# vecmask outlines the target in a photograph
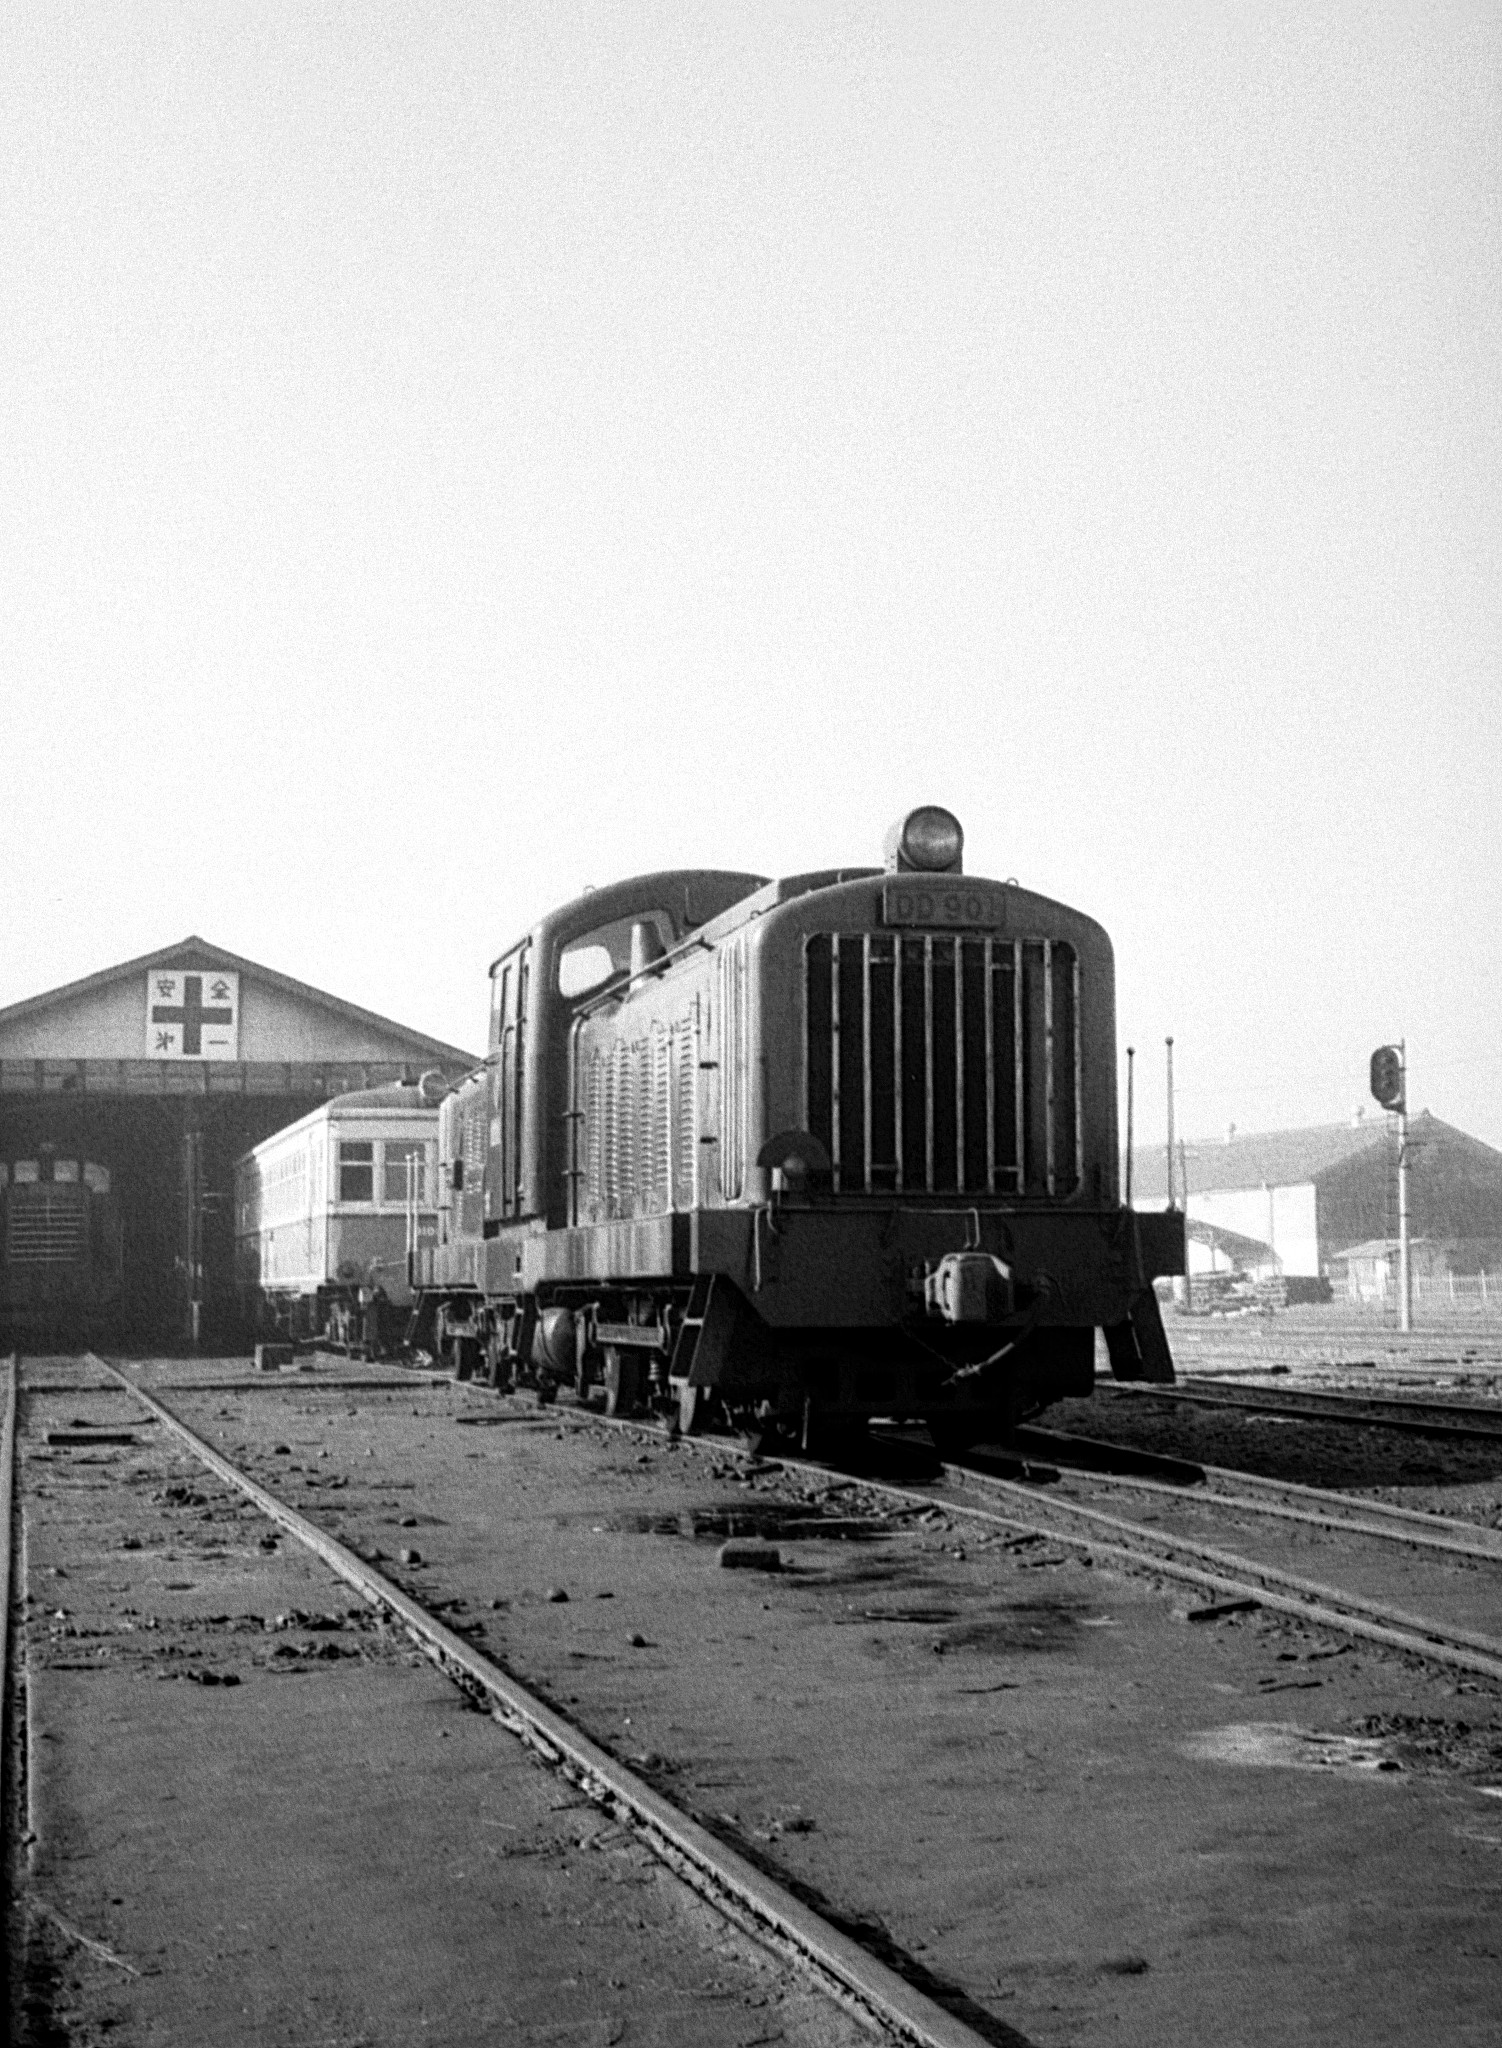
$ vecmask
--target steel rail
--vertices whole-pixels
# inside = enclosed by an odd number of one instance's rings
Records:
[[[1280,1392],[1237,1386],[1212,1386],[1183,1379],[1176,1385],[1112,1381],[1106,1389],[1114,1396],[1146,1396],[1211,1407],[1280,1414],[1299,1419],[1389,1428],[1423,1435],[1486,1438],[1502,1437],[1502,1406],[1487,1408],[1477,1404],[1427,1402],[1396,1396],[1349,1395],[1326,1390]]]
[[[264,1391],[297,1393],[375,1391],[405,1393],[410,1385],[455,1384],[448,1375],[433,1375],[412,1380],[354,1379],[303,1379],[266,1375],[240,1380],[188,1380],[174,1382],[171,1391],[222,1394],[235,1394]],[[39,1394],[83,1394],[112,1392],[113,1388],[103,1382],[49,1380],[33,1383],[27,1391]]]
[[[1259,1595],[1263,1604],[1318,1617],[1340,1627],[1502,1680],[1502,1640],[1365,1598],[1242,1555],[1180,1537],[1065,1500],[1040,1501],[1017,1483],[977,1474],[957,1465],[942,1468],[950,1480],[1007,1499],[1019,1496],[1047,1515],[1071,1516],[1131,1541],[1125,1548],[1139,1560],[1183,1576],[1180,1559],[1199,1558],[1236,1576],[1244,1593],[1256,1594],[1259,1584],[1270,1590]],[[1086,1538],[1072,1538],[1044,1520],[1039,1533],[1094,1549]],[[1171,1560],[1154,1555],[1160,1549],[1174,1553]]]
[[[1387,1505],[1356,1502],[1330,1491],[1253,1477],[1271,1489],[1287,1486],[1301,1497],[1341,1505],[1347,1513],[1320,1513],[1229,1489],[1243,1485],[1248,1477],[1227,1468],[1203,1466],[1207,1479],[1224,1483],[1201,1490],[1140,1475],[1105,1473],[1068,1465],[1062,1452],[1053,1457],[1073,1477],[1095,1484],[1134,1489],[1188,1504],[1231,1508],[1340,1533],[1355,1534],[1476,1561],[1502,1564],[1502,1533],[1477,1525],[1477,1534],[1495,1537],[1494,1543],[1469,1542],[1454,1535],[1456,1525],[1441,1518],[1413,1514],[1413,1527],[1397,1521],[1363,1520],[1354,1517]],[[1393,1508],[1394,1516],[1413,1512]],[[1436,1533],[1435,1524],[1446,1533]]]
[[[1040,1503],[1037,1494],[1012,1482],[981,1477],[959,1466],[943,1465],[940,1469],[951,1484],[966,1484],[1010,1498],[1019,1496],[1031,1510],[1057,1508],[1111,1532],[1103,1536],[1073,1533],[1045,1520],[995,1510],[866,1475],[853,1475],[800,1458],[777,1458],[777,1467],[811,1480],[839,1479],[912,1505],[1038,1537],[1184,1583],[1228,1599],[1251,1599],[1258,1605],[1328,1629],[1456,1669],[1502,1681],[1502,1642],[1340,1591],[1241,1556],[1147,1530],[1139,1524],[1067,1503]],[[637,1433],[661,1441],[662,1429],[636,1419],[610,1418],[581,1407],[571,1412],[600,1427]],[[723,1438],[678,1438],[691,1448],[748,1462],[751,1454]]]
[[[900,2036],[929,2048],[982,2048],[982,2038],[678,1809],[509,1674],[451,1630],[362,1558],[258,1483],[211,1446],[157,1397],[95,1354],[87,1354],[161,1421],[203,1464],[244,1495],[367,1599],[392,1613],[444,1670],[458,1673],[496,1702],[497,1718],[553,1764],[561,1764],[588,1795],[629,1817],[652,1848],[712,1903],[782,1953],[790,1954],[826,1988]]]

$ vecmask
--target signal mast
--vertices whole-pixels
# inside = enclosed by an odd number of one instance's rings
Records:
[[[1384,1044],[1373,1051],[1370,1063],[1370,1085],[1372,1095],[1385,1110],[1396,1113],[1398,1126],[1399,1293],[1400,1299],[1400,1330],[1405,1333],[1411,1332],[1411,1288],[1407,1175],[1408,1169],[1406,1082],[1406,1040],[1395,1044]]]

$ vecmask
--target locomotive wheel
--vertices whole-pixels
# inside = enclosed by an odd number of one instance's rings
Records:
[[[642,1369],[640,1361],[628,1351],[616,1346],[606,1346],[604,1355],[605,1411],[607,1416],[614,1417],[631,1413],[639,1405],[642,1388]]]

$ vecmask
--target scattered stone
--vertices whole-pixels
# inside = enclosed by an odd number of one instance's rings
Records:
[[[291,1456],[291,1446],[285,1443],[279,1443],[273,1447],[273,1455],[282,1456]]]
[[[716,1557],[717,1564],[724,1569],[751,1569],[769,1572],[781,1572],[784,1568],[781,1550],[774,1544],[757,1539],[730,1539],[720,1545]]]
[[[206,1496],[191,1487],[181,1484],[175,1484],[167,1487],[152,1497],[160,1503],[181,1507],[200,1507],[206,1504]]]
[[[265,1534],[258,1541],[258,1547],[265,1552],[273,1552],[278,1549],[279,1538],[272,1534]],[[131,1547],[140,1548],[139,1543],[128,1540],[124,1547]]]
[[[413,1528],[418,1526],[418,1518],[414,1515],[407,1515],[400,1518],[399,1526],[405,1528]]]
[[[627,1638],[628,1645],[636,1648],[649,1647],[647,1638],[638,1631],[632,1631]]]
[[[546,1602],[553,1603],[566,1603],[569,1598],[567,1591],[560,1587],[550,1587],[545,1593],[544,1597]]]
[[[399,1562],[405,1565],[412,1565],[421,1564],[423,1560],[421,1552],[415,1548],[403,1548],[399,1554]]]
[[[127,1551],[139,1551],[143,1546],[140,1538],[133,1535],[127,1535],[121,1539],[120,1548]]]
[[[1186,1619],[1193,1624],[1213,1621],[1229,1616],[1258,1610],[1261,1603],[1254,1597],[1245,1597],[1213,1603],[1186,1611]]]

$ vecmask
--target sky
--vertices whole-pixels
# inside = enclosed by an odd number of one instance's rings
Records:
[[[0,1006],[196,933],[455,1044],[483,1044],[487,962],[534,920],[587,885],[672,865],[782,872],[879,862],[884,828],[915,803],[945,803],[965,824],[967,870],[1019,881],[1097,916],[1116,945],[1120,1044],[1137,1046],[1139,1142],[1163,1126],[1163,1038],[1174,1035],[1181,1135],[1345,1119],[1363,1101],[1372,1046],[1407,1039],[1412,1102],[1502,1146],[1502,860],[1502,12],[1493,7],[743,4],[75,4],[10,0],[0,42]]]

